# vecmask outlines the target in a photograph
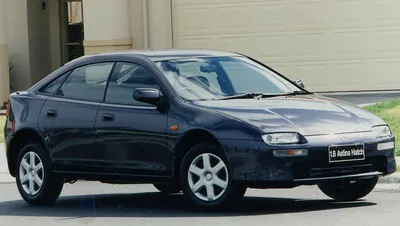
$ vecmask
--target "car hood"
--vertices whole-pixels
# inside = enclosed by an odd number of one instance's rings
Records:
[[[372,126],[386,124],[382,119],[367,111],[357,106],[342,101],[314,94],[309,95],[283,96],[260,99],[238,99],[194,102],[195,105],[217,111],[248,123],[256,127],[264,132],[271,132],[294,131],[298,132],[305,136],[310,135],[322,135],[326,134],[370,131]]]

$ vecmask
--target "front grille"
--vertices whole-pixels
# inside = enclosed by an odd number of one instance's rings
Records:
[[[352,162],[327,163],[317,162],[295,163],[292,166],[293,175],[294,179],[314,178],[323,177],[339,176],[346,175],[364,173],[376,171],[386,172],[386,158],[384,157],[380,158],[376,157],[372,159],[366,159],[362,161]]]

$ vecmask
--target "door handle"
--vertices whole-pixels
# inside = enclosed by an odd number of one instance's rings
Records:
[[[109,113],[103,113],[101,117],[101,120],[104,121],[113,121],[114,119],[114,115]]]
[[[54,109],[47,109],[45,114],[46,114],[47,117],[57,117],[58,114],[56,110]]]

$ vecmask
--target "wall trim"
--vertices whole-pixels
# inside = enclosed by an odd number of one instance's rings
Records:
[[[83,45],[86,47],[92,47],[109,46],[121,46],[132,45],[133,43],[131,38],[127,39],[123,39],[111,40],[84,40]]]

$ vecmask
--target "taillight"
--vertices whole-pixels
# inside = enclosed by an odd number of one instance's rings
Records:
[[[12,112],[10,101],[11,100],[8,100],[6,110],[6,117],[10,122],[11,120],[11,128],[14,133],[15,130],[15,126],[16,122]]]
[[[15,120],[12,120],[11,129],[12,132],[16,131],[15,130],[16,125],[14,124],[16,123]]]

